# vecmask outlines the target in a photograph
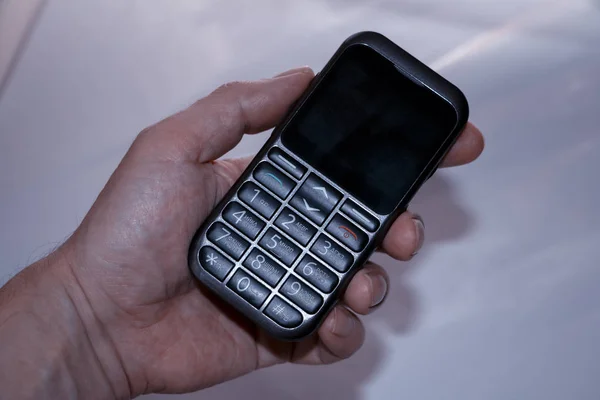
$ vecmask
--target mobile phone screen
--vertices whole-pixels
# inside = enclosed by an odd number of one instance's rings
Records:
[[[411,80],[398,71],[393,63],[366,45],[354,45],[345,50],[287,127],[282,136],[283,144],[304,160],[376,212],[384,215],[392,212],[426,167],[440,147],[452,132],[457,124],[457,113],[450,103],[431,90]]]

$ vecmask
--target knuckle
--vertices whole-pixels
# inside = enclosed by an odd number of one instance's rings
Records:
[[[217,94],[227,92],[233,90],[237,90],[240,88],[244,87],[246,84],[246,82],[235,80],[237,81],[231,81],[221,85],[213,92]]]

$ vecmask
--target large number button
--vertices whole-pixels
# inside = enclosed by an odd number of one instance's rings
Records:
[[[286,328],[294,328],[300,325],[302,321],[302,314],[277,296],[275,296],[267,306],[264,311],[266,315],[280,325]]]
[[[311,224],[287,207],[278,217],[275,222],[275,225],[288,234],[294,239],[303,245],[307,245],[310,240],[316,233],[316,229]]]
[[[239,260],[243,254],[249,247],[249,243],[223,224],[218,221],[209,228],[207,236],[209,240],[215,244],[222,250],[236,260]]]
[[[341,209],[346,215],[353,219],[353,221],[357,223],[370,232],[375,232],[379,226],[379,221],[361,208],[352,201],[348,199],[344,204]]]
[[[306,168],[294,160],[278,148],[273,148],[269,153],[269,159],[297,179],[301,179],[306,172]]]
[[[238,269],[227,284],[227,286],[251,304],[257,308],[260,308],[270,293],[270,291],[244,271]]]
[[[289,266],[293,264],[293,263],[300,254],[301,250],[289,240],[283,237],[273,229],[269,229],[260,241],[260,245],[285,264]]]
[[[255,214],[249,211],[238,203],[236,201],[228,204],[222,214],[223,218],[228,222],[250,238],[255,239],[265,226],[265,223],[260,220]]]
[[[353,251],[361,251],[366,245],[368,241],[367,235],[361,230],[345,218],[338,214],[336,214],[329,224],[326,229],[329,233]]]
[[[258,181],[282,199],[286,198],[295,186],[295,182],[290,179],[281,172],[268,163],[262,161],[256,168],[253,174],[256,180]]]
[[[307,217],[320,226],[325,220],[329,214],[335,207],[342,197],[341,194],[315,175],[311,174],[290,202],[294,207]]]
[[[244,259],[243,265],[271,286],[275,287],[277,284],[286,273],[285,269],[278,264],[273,260],[255,248],[245,260]]]
[[[208,246],[203,246],[199,253],[199,261],[203,268],[218,279],[223,281],[228,274],[233,268],[235,265],[219,252],[213,248]]]
[[[321,296],[318,293],[311,289],[294,276],[290,276],[281,288],[280,291],[283,295],[308,313],[315,313],[321,306],[323,301]]]
[[[339,281],[336,275],[327,268],[310,256],[305,255],[296,268],[295,272],[317,288],[326,293],[331,293]]]
[[[260,188],[255,184],[247,181],[240,189],[237,196],[245,203],[260,214],[267,219],[270,219],[282,204],[280,202]]]
[[[350,267],[354,261],[352,255],[334,242],[325,235],[320,235],[311,248],[311,252],[316,255],[322,260],[340,272],[346,272]]]

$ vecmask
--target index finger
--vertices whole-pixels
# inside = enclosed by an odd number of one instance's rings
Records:
[[[469,122],[450,151],[442,162],[441,167],[452,167],[467,164],[473,161],[479,157],[483,150],[485,145],[483,136],[479,129]]]

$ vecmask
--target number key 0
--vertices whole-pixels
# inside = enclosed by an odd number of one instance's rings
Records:
[[[266,288],[245,272],[241,270],[237,270],[234,275],[227,284],[227,286],[250,303],[257,308],[260,308],[271,292]]]

